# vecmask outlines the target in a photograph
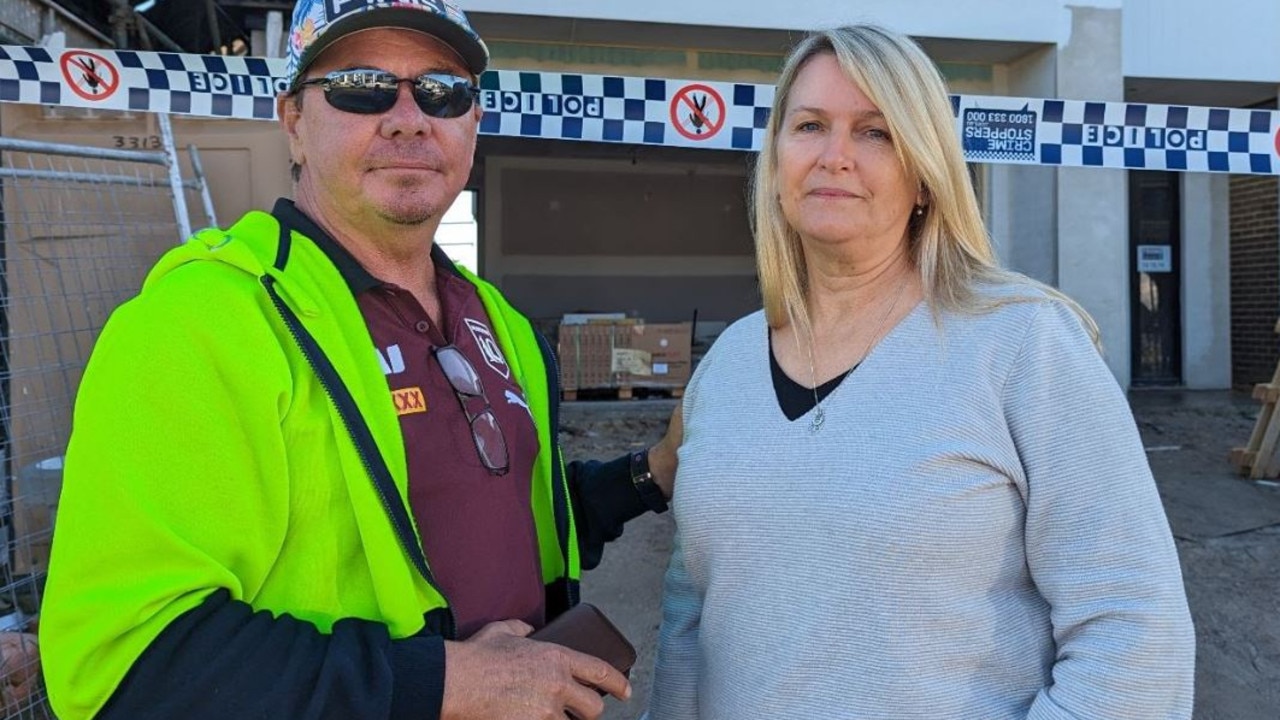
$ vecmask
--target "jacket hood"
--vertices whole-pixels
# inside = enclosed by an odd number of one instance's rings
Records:
[[[289,248],[284,243],[292,244],[292,240],[286,237],[279,221],[271,214],[260,211],[250,211],[228,229],[212,227],[198,231],[183,244],[167,252],[149,272],[143,284],[144,289],[185,264],[197,261],[219,262],[243,271],[257,278],[273,277],[295,307],[304,315],[313,315],[319,312],[319,306],[309,294],[292,282],[282,268]]]

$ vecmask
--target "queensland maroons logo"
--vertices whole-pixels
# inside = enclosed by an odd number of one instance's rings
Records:
[[[483,322],[469,318],[465,318],[465,322],[477,344],[487,364],[493,371],[506,379],[510,379],[510,369],[500,348],[488,326]]]

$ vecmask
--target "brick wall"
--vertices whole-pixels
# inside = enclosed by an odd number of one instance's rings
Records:
[[[1230,181],[1230,226],[1232,378],[1237,387],[1248,387],[1255,383],[1270,381],[1280,357],[1280,337],[1273,332],[1280,315],[1280,179],[1273,177],[1233,176]]]

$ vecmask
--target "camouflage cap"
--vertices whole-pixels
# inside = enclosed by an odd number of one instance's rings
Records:
[[[487,47],[472,27],[463,11],[451,0],[299,0],[295,5],[288,39],[286,75],[292,88],[305,70],[325,48],[346,35],[370,28],[401,28],[419,31],[438,38],[456,51],[473,74],[478,75],[487,67],[489,56]]]

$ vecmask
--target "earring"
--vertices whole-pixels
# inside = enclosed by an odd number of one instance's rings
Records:
[[[916,206],[914,213],[917,217],[923,216],[924,212],[923,206]]]

